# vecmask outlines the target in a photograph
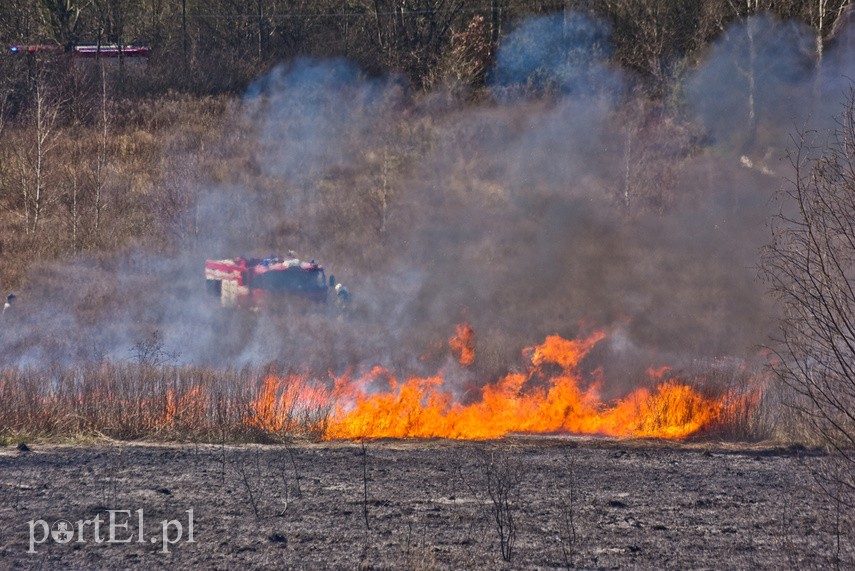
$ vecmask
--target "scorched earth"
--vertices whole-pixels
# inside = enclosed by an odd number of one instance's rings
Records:
[[[88,568],[324,569],[383,568],[451,569],[542,568],[697,568],[724,569],[823,566],[832,553],[835,517],[828,506],[809,492],[810,467],[822,457],[802,450],[590,438],[514,436],[495,441],[398,440],[250,445],[99,443],[80,445],[35,444],[28,452],[9,447],[0,449],[0,567],[27,569]],[[34,553],[30,553],[30,521],[90,521],[99,515],[107,523],[110,510],[118,510],[116,539],[131,537],[131,543],[94,542],[91,526],[69,543],[59,544],[36,527]],[[160,541],[162,521],[183,521],[182,539],[171,528],[167,554]],[[193,509],[194,543],[187,542],[187,511]],[[144,530],[136,530],[137,510],[144,512]]]

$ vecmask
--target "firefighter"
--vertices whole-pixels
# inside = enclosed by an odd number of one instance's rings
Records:
[[[341,283],[337,283],[335,286],[336,296],[337,294],[336,303],[341,307],[346,306],[350,300],[350,294],[348,289]]]
[[[3,308],[2,314],[5,315],[6,310],[10,308],[13,304],[16,298],[15,294],[14,293],[10,293],[7,297]]]

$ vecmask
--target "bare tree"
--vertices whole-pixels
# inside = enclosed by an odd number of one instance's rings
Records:
[[[624,66],[642,73],[653,93],[662,94],[675,74],[684,55],[696,48],[699,42],[696,34],[697,22],[701,17],[701,3],[683,2],[664,2],[660,0],[606,0],[598,6],[612,24],[614,41],[616,45],[617,56]]]
[[[378,234],[382,235],[386,233],[391,209],[396,193],[394,175],[401,161],[399,154],[385,144],[382,149],[369,151],[366,158],[371,165],[372,175],[370,181],[370,186],[367,190],[367,199],[377,218],[375,226]]]
[[[519,492],[519,485],[522,480],[522,468],[505,454],[491,454],[489,461],[485,464],[487,492],[491,501],[493,519],[499,536],[501,553],[504,561],[511,562],[513,555],[517,532],[517,523],[515,517],[517,508],[516,503]]]
[[[691,126],[668,113],[663,106],[652,102],[644,97],[634,97],[625,103],[619,115],[619,124],[624,136],[624,144],[622,160],[622,182],[618,199],[627,214],[653,211],[662,214],[670,209],[675,199],[675,189],[680,171],[687,160],[695,150],[693,146]]]
[[[821,94],[825,42],[836,23],[852,0],[814,0],[810,2],[806,2],[807,20],[815,31],[815,51],[816,87],[817,93]]]
[[[370,528],[368,509],[368,499],[369,495],[368,488],[368,460],[367,449],[364,438],[360,440],[362,473],[363,493],[363,513],[366,533]]]
[[[756,66],[757,54],[756,39],[758,22],[756,16],[761,10],[760,0],[746,0],[746,17],[744,29],[747,47],[747,61],[744,66],[737,62],[737,70],[746,77],[747,89],[748,124],[751,135],[749,140],[752,140],[757,128],[756,109]]]
[[[764,249],[762,270],[782,310],[776,347],[774,373],[794,394],[792,404],[801,413],[816,437],[829,451],[829,463],[817,472],[817,481],[827,496],[849,513],[855,508],[855,87],[852,87],[837,126],[832,132],[803,132],[794,138],[794,148],[790,154],[793,178],[781,193],[782,206],[772,225],[773,241]],[[839,542],[835,561],[840,561]]]
[[[4,82],[0,83],[0,140],[4,140],[2,137],[6,123],[7,111],[7,104],[11,90]],[[0,182],[5,178],[6,170],[8,167],[8,161],[4,160],[6,157],[4,152],[0,152]]]
[[[18,150],[18,163],[21,186],[26,233],[34,235],[37,231],[48,204],[53,198],[48,191],[47,162],[56,141],[55,130],[60,107],[60,102],[47,86],[47,78],[40,74],[35,79],[32,99],[33,135],[29,145],[24,146]]]
[[[250,506],[256,519],[261,519],[260,507],[263,494],[263,487],[264,475],[262,471],[260,459],[260,451],[257,447],[254,452],[254,470],[247,469],[245,458],[246,454],[239,454],[235,456],[234,463],[241,482],[247,494],[247,499]]]
[[[108,107],[107,84],[104,60],[100,57],[99,65],[101,87],[100,132],[98,151],[96,156],[94,172],[95,200],[94,208],[95,212],[94,230],[97,240],[101,230],[102,214],[106,204],[104,191],[106,186],[105,179],[108,156],[108,145],[110,118]]]
[[[95,0],[94,4],[96,9],[99,22],[99,38],[105,39],[109,43],[124,44],[124,34],[129,14],[131,3],[126,0]]]
[[[452,36],[453,27],[465,12],[463,0],[401,0],[396,2],[388,0],[373,0],[373,13],[376,26],[376,37],[379,50],[386,55],[388,65],[406,72],[412,78],[419,81],[426,77]]]
[[[52,32],[57,42],[68,49],[78,40],[82,24],[81,13],[85,6],[85,2],[74,0],[39,0],[43,19]]]

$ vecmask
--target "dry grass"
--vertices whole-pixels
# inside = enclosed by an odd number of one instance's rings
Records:
[[[314,407],[284,392],[284,387],[272,386],[267,372],[250,368],[228,371],[135,364],[106,364],[55,370],[8,369],[0,373],[0,433],[11,435],[78,437],[97,436],[126,440],[139,439],[209,441],[268,441],[298,434],[316,435],[321,431],[329,411],[320,406]]]
[[[691,367],[676,373],[676,377],[682,379],[698,390],[702,395],[713,398],[723,404],[715,422],[699,434],[698,438],[740,442],[773,442],[781,444],[806,443],[803,437],[803,421],[788,404],[792,401],[785,393],[785,389],[777,383],[766,365],[734,359],[699,360]]]
[[[102,121],[100,100],[88,102],[92,116],[81,122],[68,115],[69,110],[58,103],[58,119],[46,137],[40,178],[42,187],[39,199],[42,219],[35,230],[31,219],[36,200],[34,196],[25,197],[21,188],[33,188],[36,183],[35,130],[31,120],[24,116],[7,121],[0,144],[0,285],[3,291],[18,290],[25,286],[34,261],[54,261],[85,252],[104,253],[133,244],[161,252],[183,231],[181,218],[186,209],[187,188],[172,182],[189,180],[187,155],[204,156],[202,149],[210,148],[221,133],[221,120],[230,100],[224,97],[190,97],[168,94],[153,101],[108,100],[106,138]]]
[[[324,437],[337,405],[337,395],[329,378],[254,367],[238,369],[215,369],[193,366],[178,366],[139,356],[135,363],[107,363],[45,369],[31,368],[8,368],[0,371],[0,434],[8,443],[17,438],[71,438],[104,437],[123,440],[148,439],[161,441],[244,442],[274,442],[298,436],[320,439]],[[723,404],[721,414],[691,439],[739,442],[769,442],[810,444],[799,430],[799,419],[783,405],[781,393],[771,385],[763,387],[744,371],[735,376],[725,375],[718,369],[705,376],[694,378],[693,385],[706,396],[715,398]]]

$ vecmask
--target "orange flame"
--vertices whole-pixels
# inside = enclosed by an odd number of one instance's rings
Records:
[[[160,429],[168,429],[175,428],[181,424],[188,426],[200,426],[204,424],[206,411],[205,410],[206,396],[202,387],[197,385],[179,394],[174,388],[168,389],[166,393],[166,400],[162,417],[160,423]]]
[[[555,364],[566,370],[574,369],[595,344],[606,337],[605,332],[599,331],[584,340],[568,340],[556,335],[548,336],[543,344],[535,347],[524,350],[524,354],[532,353],[531,360],[533,365],[538,367],[547,364]]]
[[[434,437],[465,439],[497,438],[512,433],[558,433],[593,434],[628,437],[684,438],[716,423],[729,405],[726,400],[703,396],[690,386],[673,381],[661,382],[655,390],[638,389],[617,403],[603,403],[599,397],[599,383],[595,382],[586,388],[576,368],[587,353],[606,334],[598,332],[583,340],[569,340],[556,336],[547,337],[543,344],[526,350],[532,365],[526,373],[511,374],[481,389],[480,399],[470,404],[461,404],[445,386],[442,377],[414,378],[402,383],[383,370],[382,375],[388,378],[389,390],[372,394],[365,388],[377,370],[351,388],[350,397],[337,405],[324,434],[326,439]],[[546,365],[559,366],[560,372],[548,374],[544,369]],[[656,370],[655,374],[664,375],[665,370]]]
[[[328,411],[331,400],[329,391],[322,386],[311,383],[308,378],[297,375],[288,375],[284,379],[271,376],[265,378],[251,407],[250,415],[246,421],[249,426],[268,432],[293,432],[303,428],[316,426]]]
[[[397,438],[427,438],[480,439],[497,438],[513,433],[563,433],[681,439],[709,429],[725,431],[752,423],[761,401],[762,384],[755,382],[713,395],[675,379],[668,368],[648,369],[649,388],[639,388],[617,401],[604,402],[599,393],[603,383],[599,373],[583,373],[579,365],[605,334],[598,331],[584,339],[571,340],[549,335],[542,344],[523,350],[530,364],[525,370],[508,374],[474,392],[461,393],[441,375],[400,380],[387,370],[377,366],[363,377],[331,376],[333,383],[318,382],[309,375],[265,376],[254,390],[244,385],[224,393],[195,379],[158,384],[132,401],[114,393],[114,387],[96,387],[81,393],[31,395],[8,380],[0,377],[0,400],[38,403],[38,415],[27,409],[25,421],[49,431],[59,416],[67,418],[63,407],[72,407],[86,430],[109,426],[121,433],[134,435],[192,430],[226,431],[251,429],[274,434],[312,434],[326,439]],[[465,326],[458,328],[458,337],[472,339]]]
[[[475,350],[474,331],[468,323],[461,323],[456,325],[456,334],[449,339],[449,346],[452,354],[462,366],[467,367],[472,365],[475,360]]]

